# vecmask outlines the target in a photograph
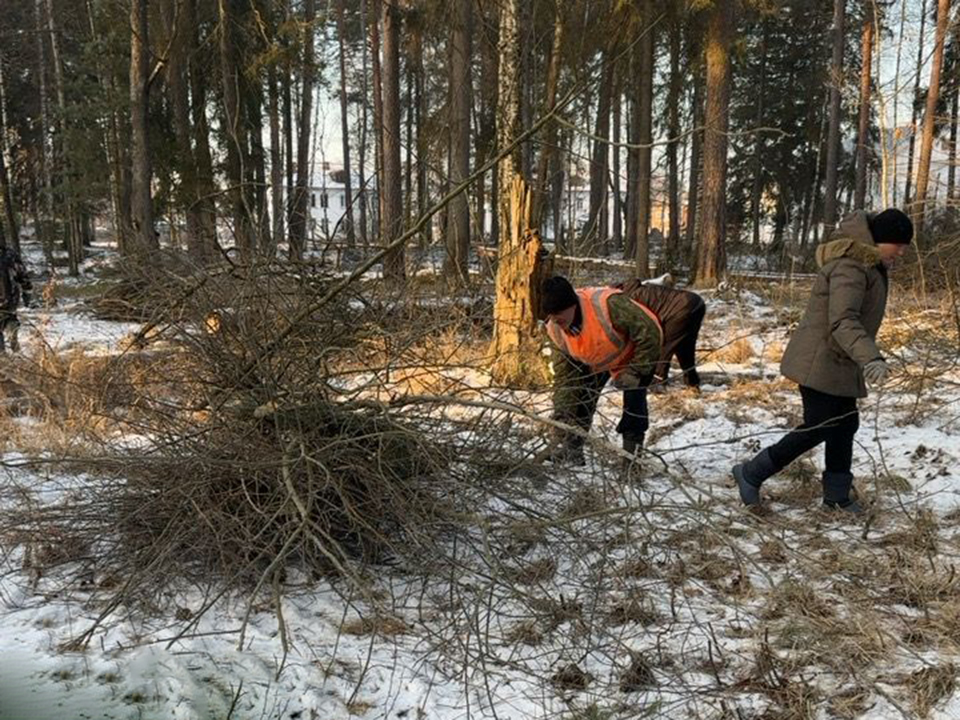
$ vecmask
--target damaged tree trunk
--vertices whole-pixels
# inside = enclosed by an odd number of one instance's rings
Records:
[[[545,253],[537,230],[533,228],[533,194],[522,174],[519,147],[515,149],[501,161],[498,171],[500,231],[493,341],[491,347],[492,373],[497,382],[508,383],[536,384],[547,380],[546,367],[539,352],[540,346],[537,325],[540,288],[548,270],[544,262]],[[519,0],[507,0],[501,5],[499,48],[499,90],[497,114],[497,145],[503,149],[514,144],[519,133],[520,117],[521,79],[519,56]]]
[[[537,229],[533,228],[533,191],[518,172],[504,194],[509,203],[509,215],[501,220],[500,248],[496,282],[496,303],[494,309],[494,337],[491,349],[493,361],[492,375],[500,382],[512,384],[534,385],[544,382],[547,377],[545,364],[540,353],[541,344],[537,324],[540,302],[540,289],[552,270]]]

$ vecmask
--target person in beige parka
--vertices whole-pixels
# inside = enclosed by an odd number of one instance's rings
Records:
[[[844,218],[829,240],[817,247],[816,258],[819,269],[804,316],[791,337],[781,363],[781,374],[798,383],[803,405],[803,423],[750,460],[732,468],[742,502],[748,506],[760,505],[760,485],[803,453],[823,443],[825,447],[825,468],[822,475],[823,505],[853,513],[863,512],[859,503],[850,498],[853,440],[860,423],[856,400],[867,396],[867,384],[882,385],[889,369],[874,340],[885,313],[888,284],[888,269],[905,251],[913,237],[913,225],[907,216],[899,209],[888,209],[876,215],[858,211]]]

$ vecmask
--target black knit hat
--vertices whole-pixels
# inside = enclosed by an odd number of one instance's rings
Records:
[[[573,287],[567,279],[561,276],[554,276],[545,281],[542,288],[541,309],[542,315],[545,316],[562,312],[570,307],[578,304],[578,299]]]
[[[914,233],[913,225],[909,217],[899,209],[890,208],[876,215],[870,222],[870,229],[875,243],[904,244],[910,244]]]

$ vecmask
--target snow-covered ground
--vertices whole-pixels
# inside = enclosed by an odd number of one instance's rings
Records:
[[[610,389],[602,397],[585,468],[516,476],[517,493],[477,508],[477,542],[457,555],[461,563],[451,578],[417,578],[396,567],[374,567],[366,577],[377,608],[341,582],[289,577],[281,606],[287,653],[272,598],[224,597],[207,609],[205,596],[185,588],[170,595],[170,609],[152,614],[103,606],[98,581],[64,592],[56,574],[42,574],[14,538],[0,537],[0,718],[347,718],[432,720],[558,718],[851,718],[960,717],[960,691],[952,685],[960,632],[959,582],[949,569],[959,549],[960,376],[954,367],[932,390],[901,380],[863,402],[854,471],[873,512],[866,522],[854,523],[819,509],[819,480],[807,462],[764,485],[768,509],[757,517],[740,509],[728,468],[789,428],[799,415],[798,393],[775,372],[796,308],[739,289],[712,294],[701,344],[703,388],[699,396],[674,386],[651,397],[650,451],[639,482],[620,479],[615,451],[621,396]],[[78,304],[23,313],[26,350],[42,340],[58,350],[81,346],[105,353],[138,327],[84,317]],[[0,485],[27,489],[36,503],[83,491],[88,479],[28,464],[20,451],[4,455]],[[482,371],[450,370],[481,399],[514,402],[535,414],[549,411],[547,395],[489,389]],[[919,358],[908,342],[891,350],[912,371]],[[84,650],[64,649],[96,623]],[[470,407],[445,411],[468,416]]]

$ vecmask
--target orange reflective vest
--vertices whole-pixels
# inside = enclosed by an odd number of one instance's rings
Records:
[[[582,325],[579,333],[575,335],[569,334],[553,321],[548,322],[546,327],[549,336],[560,351],[572,358],[587,365],[595,372],[609,371],[615,377],[628,365],[634,354],[635,345],[627,336],[616,329],[611,320],[608,305],[608,298],[623,291],[608,287],[580,289],[576,291],[582,316]],[[658,318],[648,307],[634,300],[633,302],[653,320],[662,336],[662,328]]]

